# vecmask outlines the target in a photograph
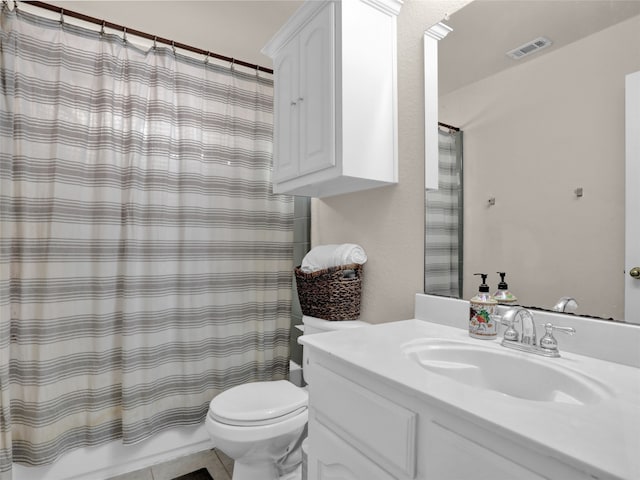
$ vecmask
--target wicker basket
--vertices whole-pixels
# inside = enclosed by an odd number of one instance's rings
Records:
[[[362,264],[349,264],[325,269],[310,273],[303,272],[298,265],[294,270],[299,300],[303,314],[332,321],[341,320],[354,320],[359,318],[360,314],[362,278]]]

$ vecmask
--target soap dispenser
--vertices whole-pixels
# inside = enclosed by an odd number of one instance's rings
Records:
[[[482,277],[482,282],[477,293],[470,301],[469,335],[474,338],[485,339],[495,339],[497,336],[497,324],[495,317],[498,303],[489,292],[489,287],[486,283],[487,274],[481,273],[476,273],[473,275],[478,275]]]
[[[517,301],[517,297],[513,293],[508,290],[508,285],[505,281],[506,272],[496,272],[500,275],[501,279],[498,285],[498,289],[493,296],[499,304],[508,305],[515,305]]]

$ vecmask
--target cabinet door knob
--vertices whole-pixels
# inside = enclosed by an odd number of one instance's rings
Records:
[[[640,267],[635,267],[631,269],[629,273],[632,278],[636,279],[640,279]]]

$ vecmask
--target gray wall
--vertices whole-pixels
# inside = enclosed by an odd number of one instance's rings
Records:
[[[294,204],[294,266],[300,266],[305,255],[310,249],[310,230],[311,224],[310,203],[310,199],[306,197],[295,197]],[[296,363],[302,366],[302,348],[297,342],[297,338],[303,333],[294,326],[302,323],[302,314],[296,288],[295,277],[292,272],[294,277],[292,287],[293,291],[292,300],[292,316],[290,340],[291,360]]]

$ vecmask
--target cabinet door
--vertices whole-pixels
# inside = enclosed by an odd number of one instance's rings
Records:
[[[299,53],[298,40],[294,39],[284,47],[280,55],[275,59],[274,66],[275,75],[274,90],[274,116],[275,120],[274,131],[273,182],[275,183],[293,178],[298,175],[298,150],[299,124],[297,103],[298,95],[298,59]]]
[[[330,430],[317,422],[311,421],[309,427],[310,444],[309,457],[309,480],[394,480],[393,476],[380,468],[374,462],[363,455]]]
[[[300,154],[298,170],[300,175],[315,172],[335,165],[335,39],[335,5],[331,1],[312,18],[300,33],[300,66],[299,95],[297,99],[300,120],[299,141],[299,150]]]
[[[314,408],[316,420],[343,438],[354,447],[368,457],[374,459],[377,464],[398,478],[414,478],[416,462],[416,427],[418,414],[344,377],[332,370],[312,361],[310,365],[312,377],[310,381],[311,387],[310,407]]]

